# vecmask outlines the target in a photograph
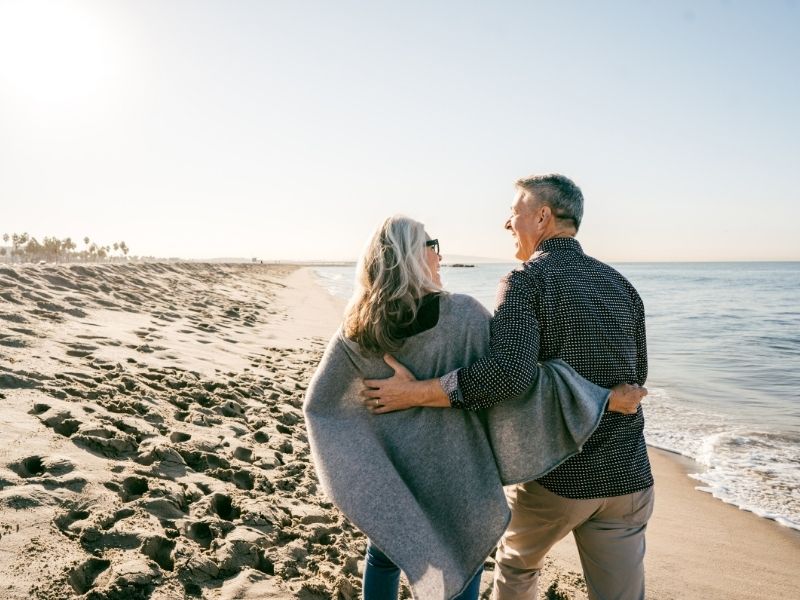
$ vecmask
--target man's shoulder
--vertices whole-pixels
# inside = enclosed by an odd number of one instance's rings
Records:
[[[527,276],[545,282],[561,279],[568,279],[576,282],[582,280],[589,282],[598,280],[613,281],[619,286],[625,289],[638,299],[638,293],[632,283],[614,267],[600,260],[582,252],[540,252],[524,263],[522,268]]]
[[[525,286],[523,287],[537,286],[543,272],[541,265],[535,264],[532,259],[523,263],[518,267],[508,272],[501,280],[501,286]]]
[[[553,274],[557,274],[570,264],[576,258],[580,257],[587,258],[585,255],[573,253],[560,252],[538,251],[530,259],[526,261],[517,269],[508,275],[517,271],[522,275],[532,279],[537,279],[545,278]]]
[[[638,297],[638,293],[633,285],[626,276],[614,267],[595,258],[587,256],[587,259],[591,261],[595,264],[598,271],[601,271],[611,278],[615,279],[627,289]]]

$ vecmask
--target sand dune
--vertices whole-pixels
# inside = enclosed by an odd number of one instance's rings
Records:
[[[285,281],[294,268],[248,265],[150,264],[0,268],[0,405],[2,409],[2,443],[0,455],[0,598],[15,598],[301,598],[356,597],[363,539],[319,493],[309,461],[300,408],[307,382],[319,358],[324,340],[278,337],[297,301],[286,295]]]

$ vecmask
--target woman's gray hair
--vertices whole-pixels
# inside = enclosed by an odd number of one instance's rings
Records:
[[[571,179],[559,174],[544,174],[519,179],[514,183],[517,187],[526,191],[538,200],[551,208],[555,217],[560,220],[568,220],[573,222],[576,231],[579,229],[583,214],[583,195],[580,189]]]
[[[433,280],[425,259],[427,237],[423,224],[403,216],[394,216],[385,220],[370,238],[358,262],[356,269],[356,288],[345,312],[344,333],[368,352],[381,353],[397,351],[402,345],[403,337],[400,331],[415,320],[421,299],[430,292],[442,292],[441,288]]]

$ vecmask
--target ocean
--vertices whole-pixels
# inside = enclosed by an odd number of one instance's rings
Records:
[[[647,444],[687,456],[698,463],[694,474],[699,489],[740,508],[800,531],[800,262],[740,263],[624,263],[612,265],[633,283],[645,303],[649,359],[648,396],[644,402]],[[501,276],[518,265],[510,264],[476,264],[474,268],[441,267],[442,279],[446,290],[473,295],[491,310],[495,300],[496,285]],[[320,283],[336,296],[348,299],[353,289],[354,267],[316,267]]]

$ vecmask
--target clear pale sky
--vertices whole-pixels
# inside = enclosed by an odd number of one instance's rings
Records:
[[[376,224],[395,212],[423,221],[444,252],[512,259],[513,246],[502,226],[513,198],[513,180],[526,174],[557,171],[572,177],[583,189],[587,206],[579,238],[588,252],[604,260],[800,260],[800,4],[791,1],[617,2],[479,2],[87,1],[0,0],[0,231],[127,242],[133,254],[195,258],[232,256],[284,259],[353,259]]]

